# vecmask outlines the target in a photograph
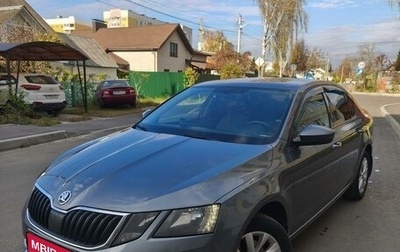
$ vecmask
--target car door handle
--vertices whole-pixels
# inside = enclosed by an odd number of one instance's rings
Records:
[[[342,147],[342,143],[340,142],[335,142],[332,146],[333,150],[334,149]]]

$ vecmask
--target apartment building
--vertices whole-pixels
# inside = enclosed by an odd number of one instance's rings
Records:
[[[139,14],[130,10],[115,9],[111,9],[111,10],[103,12],[103,19],[106,23],[108,28],[115,28],[128,27],[143,26],[158,25],[167,24],[168,22],[161,21],[154,18],[149,17],[143,14]],[[191,28],[181,25],[181,27],[188,40],[191,45],[193,36]]]
[[[91,24],[80,20],[78,20],[73,16],[66,17],[58,16],[54,19],[45,19],[46,22],[52,27],[54,31],[62,33],[71,34],[72,31],[80,30],[84,30],[91,29]]]

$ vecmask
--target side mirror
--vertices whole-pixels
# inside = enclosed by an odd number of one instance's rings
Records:
[[[333,141],[335,133],[332,129],[323,126],[317,125],[309,125],[301,131],[298,137],[293,140],[294,144],[299,146],[312,145],[320,145],[330,143]]]
[[[148,108],[150,109],[146,109],[143,113],[142,111],[142,118],[144,118],[148,115],[153,111],[153,108]]]

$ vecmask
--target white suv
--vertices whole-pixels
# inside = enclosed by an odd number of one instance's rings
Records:
[[[50,114],[56,115],[65,108],[67,103],[65,93],[62,85],[58,82],[50,75],[29,73],[20,73],[18,76],[18,91],[23,93],[25,102],[32,107],[33,110],[38,111],[46,111]],[[8,76],[6,73],[0,73],[0,105],[4,105],[8,100],[9,91]],[[11,74],[10,78],[12,91],[14,94],[17,81],[17,74]]]

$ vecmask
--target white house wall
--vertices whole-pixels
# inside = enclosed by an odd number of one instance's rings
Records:
[[[152,51],[113,51],[113,53],[125,60],[129,62],[130,70],[133,71],[139,71],[162,72],[167,70],[171,72],[183,72],[186,67],[186,60],[190,60],[192,56],[185,46],[177,32],[174,32],[171,36],[162,46],[158,51],[150,52]],[[170,57],[170,42],[178,44],[178,57]],[[205,61],[204,56],[194,56]]]
[[[113,68],[106,68],[92,67],[88,67],[87,65],[86,70],[86,75],[88,80],[90,76],[93,75],[95,76],[94,79],[97,79],[98,75],[99,76],[103,77],[103,75],[106,75],[106,78],[109,79],[117,79],[117,69]],[[78,73],[78,71],[76,67],[73,67],[72,72],[73,73]],[[66,66],[68,67],[63,68],[71,72],[71,67]],[[80,66],[80,73],[83,74],[83,66]]]
[[[130,70],[133,71],[157,71],[157,52],[141,51],[123,51],[125,52],[117,51],[113,51],[113,53],[120,57],[128,62],[129,62]]]
[[[86,75],[88,80],[90,75],[98,76],[101,76],[106,75],[106,78],[111,79],[117,79],[117,69],[115,68],[108,68],[94,67],[86,66]],[[55,70],[57,68],[55,67],[60,67],[65,70],[73,73],[76,74],[78,73],[78,70],[76,66],[72,67],[68,65],[60,64],[57,62],[53,64],[52,65]],[[83,65],[82,67],[81,65],[79,70],[82,75],[83,73]]]
[[[158,69],[161,72],[166,70],[167,69],[171,72],[177,72],[181,71],[182,72],[185,70],[186,66],[186,59],[190,59],[190,54],[188,50],[186,48],[177,32],[174,32],[171,36],[164,44],[159,50]],[[171,42],[179,44],[178,45],[178,57],[170,57],[170,44]]]
[[[101,76],[105,74],[107,79],[117,79],[117,70],[112,68],[100,68],[90,67],[86,67],[86,74],[89,79],[89,75]],[[83,70],[81,67],[80,71],[82,72]]]

